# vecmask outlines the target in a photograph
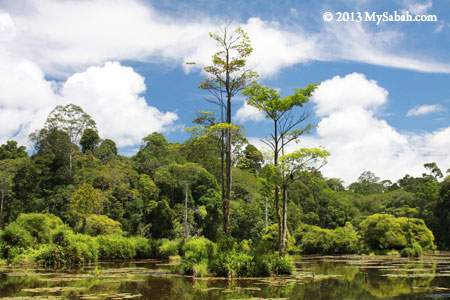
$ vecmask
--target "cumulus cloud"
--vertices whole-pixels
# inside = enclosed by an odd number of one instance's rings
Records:
[[[140,96],[146,89],[144,78],[135,72],[132,68],[122,66],[118,63],[107,62],[103,67],[91,67],[84,72],[72,75],[63,85],[60,92],[64,102],[77,104],[84,108],[96,121],[101,135],[113,139],[120,146],[130,146],[139,143],[143,137],[155,131],[163,131],[177,120],[177,115],[171,112],[163,113],[154,107],[147,105],[146,99]]]
[[[163,113],[154,107],[148,105],[145,99],[140,96],[145,90],[144,78],[135,72],[132,68],[109,62],[102,67],[91,67],[84,72],[75,74],[69,77],[64,83],[60,84],[46,80],[42,71],[38,66],[26,60],[15,62],[3,62],[0,66],[0,108],[0,143],[4,143],[8,138],[13,138],[23,144],[27,144],[29,134],[34,131],[43,127],[48,113],[57,105],[65,105],[71,103],[81,106],[96,121],[101,136],[115,141],[119,147],[138,144],[144,136],[154,131],[164,131],[177,120],[177,115],[171,112]]]
[[[429,115],[430,114],[440,112],[444,110],[445,109],[442,105],[436,104],[432,105],[424,104],[426,105],[416,106],[414,107],[408,111],[406,116],[408,117],[415,116]]]
[[[376,81],[367,79],[364,74],[355,73],[347,75],[344,79],[338,76],[324,82],[320,86],[316,91],[313,98],[316,99],[316,113],[320,116],[327,115],[343,108],[347,109],[362,108],[367,109],[379,107],[387,101],[388,92],[383,88],[378,86]]]
[[[244,123],[244,122],[251,121],[257,122],[261,121],[265,119],[265,117],[264,113],[260,111],[256,108],[244,102],[243,106],[238,109],[234,118],[236,121]]]
[[[352,73],[344,77],[338,76],[324,82],[317,90],[313,98],[317,112],[323,116],[318,125],[317,136],[304,140],[309,144],[322,144],[331,154],[329,163],[324,169],[324,173],[330,177],[341,177],[348,183],[354,182],[363,171],[370,170],[382,178],[397,180],[408,173],[419,177],[423,169],[423,164],[434,161],[439,165],[445,167],[449,166],[448,147],[450,140],[450,127],[427,133],[402,133],[391,126],[385,121],[376,116],[377,110],[388,101],[388,92],[374,81],[367,79],[364,75]],[[334,108],[327,110],[323,108],[329,106]],[[337,103],[341,105],[332,105]]]
[[[437,130],[432,132],[412,133],[401,132],[390,125],[376,114],[388,100],[388,92],[375,81],[368,79],[362,74],[354,73],[343,77],[337,76],[323,82],[316,91],[312,99],[315,104],[316,113],[322,118],[318,124],[317,132],[314,136],[302,137],[300,145],[290,144],[288,152],[300,147],[313,147],[324,146],[331,154],[326,165],[322,169],[324,176],[342,178],[347,185],[355,181],[363,171],[373,171],[379,178],[395,181],[407,174],[420,177],[423,172],[423,164],[429,162],[436,162],[441,168],[446,169],[450,166],[450,158],[447,153],[450,146],[450,127]],[[255,139],[249,140],[262,147],[262,144]]]
[[[15,25],[13,36],[6,45],[8,51],[38,64],[48,75],[69,76],[74,72],[83,70],[92,65],[100,65],[107,61],[116,60],[131,60],[169,62],[182,65],[188,71],[210,63],[211,56],[217,49],[214,42],[208,37],[208,32],[221,25],[216,17],[202,15],[201,18],[192,19],[174,18],[157,11],[149,4],[138,0],[118,0],[68,1],[46,0],[37,1],[19,0],[9,4],[4,4],[9,11],[6,17],[0,17],[0,24],[11,23]],[[404,38],[401,33],[378,28],[373,29],[361,23],[326,23],[314,33],[301,27],[288,28],[275,21],[266,21],[259,18],[250,18],[245,22],[232,24],[235,26],[241,26],[248,32],[255,50],[250,59],[250,65],[255,66],[257,71],[268,76],[274,75],[282,68],[296,64],[317,60],[349,60],[385,66],[428,72],[450,72],[450,65],[411,55],[403,43],[398,43]],[[185,62],[197,62],[196,66],[186,66]]]

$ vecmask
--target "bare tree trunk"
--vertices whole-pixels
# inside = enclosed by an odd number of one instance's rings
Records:
[[[276,184],[275,189],[275,204],[276,212],[278,227],[278,251],[281,256],[282,246],[282,221],[280,212],[279,193],[279,188],[278,184]],[[279,152],[278,145],[278,134],[277,121],[275,121],[274,124],[274,140],[275,144],[274,157],[274,166],[277,167],[278,165],[278,156]]]
[[[186,240],[188,237],[188,190],[189,186],[188,181],[186,181],[185,188],[185,210],[184,227],[184,239]]]
[[[231,128],[227,128],[226,133],[226,194],[223,211],[224,222],[223,227],[225,233],[228,237],[230,235],[229,228],[229,208],[231,199],[232,187],[232,163],[231,154],[232,156],[231,147]],[[226,81],[225,85],[227,97],[226,116],[226,122],[231,125],[231,99],[232,97],[230,83],[230,71],[228,70],[229,58],[229,51],[227,48],[226,61],[227,66],[226,75]]]
[[[226,194],[225,191],[225,173],[224,175],[225,169],[225,134],[223,130],[222,129],[221,138],[221,197],[222,195],[221,199],[224,204],[225,200]]]
[[[268,200],[266,196],[265,198],[265,227],[266,231],[268,227]]]
[[[286,251],[287,230],[287,187],[285,186],[283,186],[283,202],[282,221],[282,241],[280,254],[284,256]]]
[[[229,230],[229,209],[231,198],[232,186],[231,153],[231,131],[228,127],[226,134],[226,192],[224,205],[223,212],[224,231],[227,236],[229,236],[230,235]]]

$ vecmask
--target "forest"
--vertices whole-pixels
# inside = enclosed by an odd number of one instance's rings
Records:
[[[204,69],[210,75],[198,86],[210,95],[209,102],[217,105],[217,112],[199,111],[193,120],[193,126],[185,130],[191,136],[183,142],[169,143],[161,132],[153,132],[144,137],[137,153],[131,157],[120,155],[114,141],[100,136],[94,119],[75,104],[59,105],[53,109],[42,128],[29,136],[34,149],[28,149],[11,140],[0,146],[0,259],[14,263],[36,262],[46,265],[76,264],[104,259],[161,258],[181,260],[185,274],[244,277],[291,273],[294,268],[291,255],[312,254],[400,254],[404,256],[418,256],[425,250],[450,249],[450,170],[443,171],[433,161],[424,165],[422,177],[406,175],[396,182],[381,179],[368,170],[347,187],[340,178],[325,178],[320,171],[330,154],[324,148],[299,148],[293,152],[287,152],[286,147],[312,131],[316,125],[308,123],[308,113],[303,110],[318,84],[311,84],[284,98],[276,90],[257,84],[258,75],[246,66],[246,59],[252,52],[250,41],[245,32],[238,28],[227,35],[211,34],[222,50],[213,55],[212,64]],[[240,93],[247,97],[247,102],[264,113],[274,127],[264,140],[266,150],[259,149],[247,141],[244,127],[231,122],[231,98]]]

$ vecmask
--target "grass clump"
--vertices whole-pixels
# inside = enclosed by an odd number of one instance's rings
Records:
[[[174,240],[162,239],[156,242],[157,246],[156,244],[157,250],[157,257],[167,259],[171,256],[178,255],[179,253],[179,243]]]

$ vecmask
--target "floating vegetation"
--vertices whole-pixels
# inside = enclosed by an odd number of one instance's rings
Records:
[[[3,273],[7,276],[14,277],[12,276],[20,277],[37,276],[41,276],[46,274],[44,273],[26,272],[9,272],[7,273]]]
[[[332,279],[341,299],[355,299],[368,293],[375,299],[395,298],[400,295],[413,295],[422,299],[430,298],[441,299],[450,293],[450,281],[446,277],[450,277],[450,260],[443,256],[414,259],[386,257],[349,256],[327,257],[314,256],[303,258],[299,261],[293,275],[274,276],[261,278],[244,278],[210,277],[198,278],[174,273],[176,262],[166,261],[145,261],[148,265],[138,265],[133,262],[119,262],[97,263],[74,269],[53,270],[27,267],[23,269],[7,267],[3,269],[4,275],[0,279],[4,279],[18,289],[0,290],[5,295],[12,296],[0,300],[60,300],[70,298],[74,300],[113,300],[134,299],[139,300],[149,295],[155,299],[175,299],[184,298],[189,299],[206,298],[210,292],[210,298],[223,300],[230,299],[278,300],[293,298],[294,293],[303,294],[316,283],[316,287],[329,285],[327,281]],[[306,295],[304,299],[315,299]],[[335,294],[330,294],[330,299]]]
[[[257,287],[232,287],[234,288],[226,289],[222,290],[222,293],[232,293],[246,291],[261,291],[261,288]]]
[[[41,293],[45,292],[50,293],[55,293],[71,291],[78,291],[86,289],[83,287],[40,287],[42,288],[26,289],[22,289],[23,292],[37,293]]]
[[[425,273],[407,274],[394,274],[388,273],[390,274],[383,274],[380,276],[389,277],[407,278],[426,277],[450,277],[450,274],[446,273],[445,274],[437,273]]]
[[[207,292],[215,290],[220,290],[225,288],[216,287],[212,287],[210,288],[203,289],[200,291],[205,292]]]
[[[246,297],[248,298],[229,298],[226,300],[287,300],[290,298],[268,298],[256,297],[250,298]]]
[[[143,296],[140,294],[133,294],[135,295],[128,293],[119,293],[121,294],[116,294],[107,296],[107,299],[114,300],[131,299],[133,299],[138,298]]]
[[[24,296],[10,297],[6,297],[0,298],[0,300],[59,300],[64,299],[60,296],[53,296],[50,295],[46,296]]]

